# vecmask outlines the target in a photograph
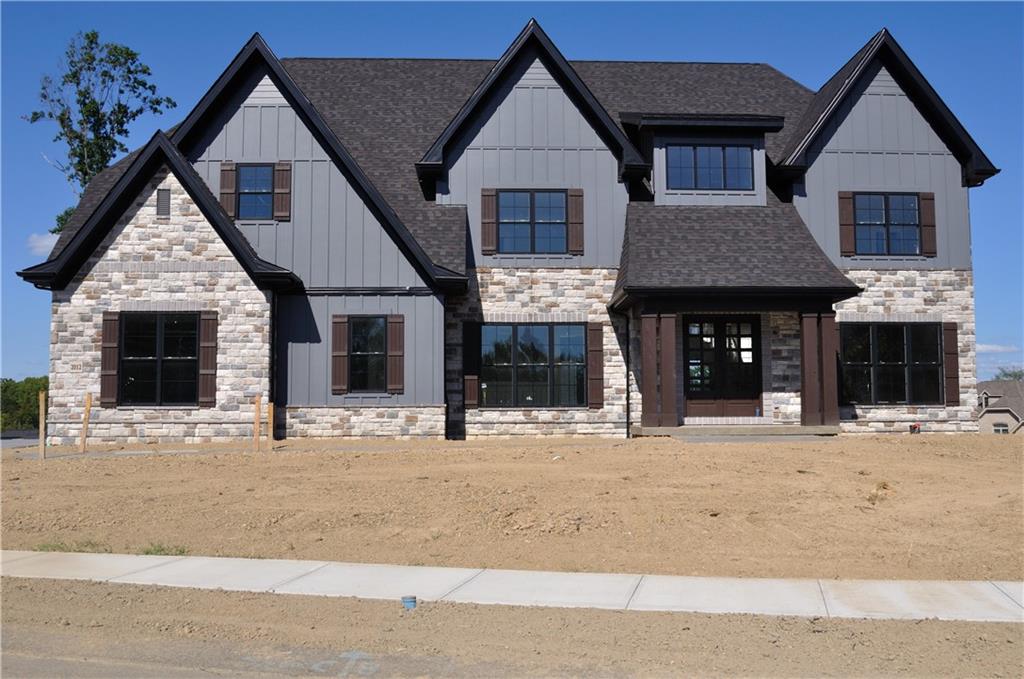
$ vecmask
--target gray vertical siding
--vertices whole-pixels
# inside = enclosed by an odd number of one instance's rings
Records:
[[[216,195],[219,190],[220,163],[227,160],[242,163],[293,161],[292,218],[287,222],[237,222],[262,258],[291,270],[299,276],[307,287],[368,287],[425,286],[422,279],[300,119],[266,75],[257,73],[243,96],[232,106],[228,106],[223,119],[201,147],[192,151],[190,157],[197,171]]]
[[[950,151],[885,69],[878,66],[865,77],[866,84],[852,94],[810,150],[805,183],[794,187],[794,203],[812,233],[828,256],[842,268],[901,269],[965,269],[971,266],[968,190],[962,186],[960,165]],[[937,257],[841,257],[839,253],[838,191],[934,192],[935,196],[937,240]]]
[[[432,295],[410,296],[320,296],[286,295],[277,299],[277,378],[278,398],[290,405],[326,406],[419,405],[444,405],[443,345],[444,323],[444,305],[440,298]],[[334,314],[365,315],[402,314],[405,318],[405,389],[403,394],[362,394],[332,395],[330,388],[330,319]]]
[[[764,140],[763,135],[756,137],[731,136],[727,137],[706,135],[673,136],[659,135],[654,137],[653,148],[653,171],[654,201],[656,205],[737,205],[760,206],[766,205],[766,174]],[[667,146],[674,144],[743,144],[752,146],[753,180],[753,188],[749,191],[697,189],[679,190],[668,190],[667,185]]]
[[[449,165],[447,181],[438,182],[437,201],[442,204],[463,204],[467,206],[474,258],[480,266],[615,267],[619,265],[628,196],[625,186],[617,181],[617,161],[611,152],[539,60],[520,65],[518,74],[505,89],[497,104],[484,111]],[[518,188],[551,189],[583,188],[584,192],[584,224],[585,252],[584,256],[552,255],[509,255],[483,256],[480,247],[480,194],[485,188],[512,189]]]

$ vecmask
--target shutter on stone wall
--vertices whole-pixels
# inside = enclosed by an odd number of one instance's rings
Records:
[[[480,392],[479,383],[481,352],[481,331],[479,323],[466,321],[463,325],[463,362],[464,384],[464,408],[469,409],[479,408],[479,396]]]
[[[842,191],[838,193],[839,208],[838,212],[839,218],[840,252],[842,256],[854,256],[856,252],[854,205],[853,192]]]
[[[588,408],[599,409],[603,407],[604,385],[603,362],[604,355],[603,346],[603,325],[599,323],[587,323],[587,363],[586,367],[587,375],[587,394]]]
[[[402,394],[404,390],[404,317],[400,315],[390,315],[387,319],[387,363],[386,368],[387,390],[389,394]]]
[[[919,202],[921,234],[921,255],[928,257],[933,257],[937,256],[937,242],[934,193],[919,193]]]
[[[217,337],[218,333],[218,315],[216,311],[200,311],[199,346],[198,402],[200,407],[214,407],[216,402]]]
[[[102,317],[100,407],[113,407],[117,406],[118,382],[119,334],[119,314],[115,312],[104,312]]]
[[[331,394],[340,395],[348,393],[349,385],[349,320],[347,315],[333,315],[331,326]]]
[[[584,205],[582,189],[568,189],[567,222],[568,233],[567,238],[569,255],[584,255]]]
[[[236,195],[237,177],[236,166],[234,162],[226,161],[222,161],[220,167],[220,202],[227,215],[233,219],[236,215]]]
[[[942,333],[945,403],[949,406],[960,406],[959,365],[958,330],[956,322],[943,322],[942,327]]]
[[[484,255],[495,254],[497,247],[497,193],[495,189],[485,189],[481,193],[481,250]]]
[[[274,173],[273,218],[279,221],[290,221],[292,174],[292,162],[279,162],[275,164]]]

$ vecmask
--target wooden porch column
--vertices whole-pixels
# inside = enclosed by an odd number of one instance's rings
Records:
[[[838,388],[837,362],[838,358],[838,330],[835,318],[835,313],[822,313],[820,317],[821,345],[822,360],[821,364],[822,406],[822,424],[834,426],[839,424]]]
[[[661,406],[660,423],[664,427],[675,427],[679,425],[676,403],[676,314],[662,314],[659,319],[660,351],[659,366],[660,370]]]
[[[659,426],[660,422],[658,407],[657,387],[658,373],[657,346],[657,332],[658,318],[656,314],[643,314],[641,318],[641,398],[642,408],[641,425],[647,427]]]
[[[819,339],[819,319],[818,314],[801,314],[800,320],[801,334],[801,422],[805,427],[823,424],[821,394],[821,357]]]

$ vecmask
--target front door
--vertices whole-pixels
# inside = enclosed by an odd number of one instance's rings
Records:
[[[684,317],[684,374],[685,394],[684,417],[754,417],[762,414],[760,336],[760,320],[758,316],[709,316],[705,317]]]

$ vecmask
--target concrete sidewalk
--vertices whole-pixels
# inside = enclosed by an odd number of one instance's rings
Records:
[[[993,622],[1024,622],[1024,582],[948,581],[799,580],[553,572],[360,564],[317,561],[14,551],[0,551],[0,575],[14,577],[93,580],[107,582],[258,592],[397,600],[408,594],[425,601],[655,611],[674,611],[849,618],[898,619],[929,619]]]

